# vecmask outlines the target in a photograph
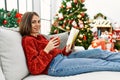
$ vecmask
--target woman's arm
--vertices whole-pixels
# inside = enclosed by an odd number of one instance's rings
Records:
[[[47,53],[42,49],[39,51],[38,51],[34,41],[32,40],[30,40],[26,38],[27,39],[24,38],[22,43],[24,51],[25,51],[25,54],[27,61],[28,68],[30,73],[33,74],[39,74],[43,72],[46,68],[47,66],[48,68],[48,65],[52,59],[52,55]]]

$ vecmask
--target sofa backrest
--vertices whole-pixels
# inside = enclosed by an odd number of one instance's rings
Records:
[[[23,49],[21,44],[21,40],[22,38],[19,32],[15,30],[7,28],[0,27],[0,53],[1,65],[4,75],[6,79],[7,80],[20,80],[27,76],[29,73],[28,68],[27,70],[26,60],[25,58]],[[61,45],[60,43],[60,48],[63,48],[66,44],[66,42],[68,38],[68,34],[66,31],[65,33],[54,35],[50,35],[44,36],[48,39],[50,39],[51,36],[58,36],[60,37]]]

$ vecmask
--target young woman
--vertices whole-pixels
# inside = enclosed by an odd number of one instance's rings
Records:
[[[50,40],[47,40],[43,35],[39,34],[40,27],[40,19],[38,14],[34,12],[26,12],[23,16],[20,25],[20,32],[23,37],[22,39],[22,43],[26,58],[27,62],[27,65],[30,73],[34,75],[42,74],[46,74],[54,76],[66,76],[78,74],[89,72],[98,71],[120,71],[120,53],[118,52],[114,52],[104,51],[100,49],[84,50],[85,51],[72,52],[69,45],[67,46],[62,50],[58,49],[59,45],[58,37],[55,37]]]

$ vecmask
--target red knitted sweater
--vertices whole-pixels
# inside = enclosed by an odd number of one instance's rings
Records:
[[[62,54],[66,55],[70,54],[65,52],[65,48],[62,50],[56,48],[52,50],[48,53],[44,52],[44,49],[48,42],[49,42],[44,36],[40,35],[36,36],[38,37],[30,36],[26,36],[22,38],[22,44],[24,51],[26,59],[29,72],[34,75],[37,74],[47,74],[49,65],[52,59],[57,55],[61,53],[64,53]]]

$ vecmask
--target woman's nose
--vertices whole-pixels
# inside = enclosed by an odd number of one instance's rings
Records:
[[[36,25],[40,25],[41,24],[37,22]]]

